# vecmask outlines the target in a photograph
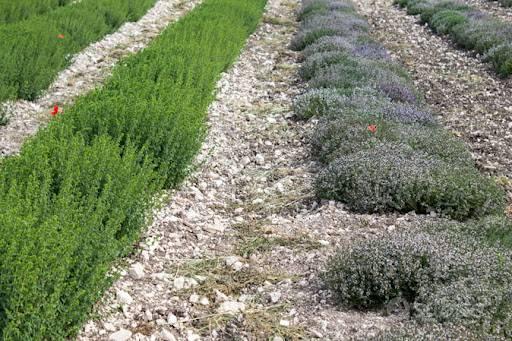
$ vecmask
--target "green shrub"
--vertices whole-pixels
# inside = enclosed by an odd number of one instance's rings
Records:
[[[492,180],[481,175],[473,167],[463,167],[444,162],[438,158],[413,149],[407,145],[386,143],[388,144],[378,144],[373,148],[337,158],[328,165],[320,174],[316,182],[316,193],[321,198],[344,202],[351,209],[358,212],[383,212],[395,210],[401,212],[413,211],[420,213],[437,212],[457,220],[465,219],[504,211],[504,193]]]
[[[499,75],[504,77],[508,75],[512,74],[512,41],[511,43],[503,44],[495,47],[489,50],[485,56],[485,60],[490,62]]]
[[[6,111],[1,105],[0,107],[0,126],[3,126],[7,124],[9,119],[8,119]]]
[[[18,0],[14,1],[10,0],[0,0],[0,25],[2,24],[11,23],[27,19],[33,16],[41,15],[51,11],[61,6],[69,4],[73,0]]]
[[[512,40],[512,36],[511,25],[493,18],[489,18],[485,20],[472,18],[466,24],[455,26],[452,30],[452,38],[457,44],[467,49],[475,50],[477,52],[483,54],[493,48],[503,44],[510,43]]]
[[[394,122],[381,116],[371,115],[358,116],[350,115],[321,122],[313,137],[311,142],[313,154],[323,162],[327,163],[339,157],[360,151],[370,149],[382,142],[397,143],[407,145],[414,149],[436,157],[445,162],[454,164],[458,166],[470,167],[474,165],[471,154],[462,142],[454,138],[452,134],[436,126],[427,126],[420,124],[406,124]],[[367,129],[371,125],[375,125],[377,129],[374,133]]]
[[[204,132],[205,116],[220,74],[236,59],[247,37],[256,27],[265,5],[265,0],[207,0],[169,28],[142,52],[127,59],[115,68],[111,79],[101,88],[79,99],[74,106],[56,118],[24,145],[19,156],[2,160],[0,171],[0,304],[0,340],[61,340],[71,338],[84,322],[94,303],[111,282],[108,273],[115,259],[129,252],[147,219],[152,197],[165,186],[176,186],[185,175],[190,161],[199,148]]]
[[[459,12],[454,10],[445,10],[436,13],[432,16],[431,20],[431,24],[434,30],[438,33],[443,34],[447,34],[451,31],[454,26],[462,24],[466,22],[467,18]]]
[[[405,86],[409,85],[409,79],[398,73],[396,65],[383,62],[379,62],[370,60],[356,60],[352,58],[347,58],[347,62],[342,64],[341,63],[329,65],[317,70],[309,83],[312,88],[337,88],[343,90],[349,95],[355,87],[372,87],[376,88],[379,84],[400,84]]]
[[[458,2],[450,0],[443,0],[436,2],[437,1],[431,2],[430,6],[426,6],[421,8],[420,15],[422,22],[429,23],[431,24],[434,16],[439,13],[444,12],[449,14],[452,16],[457,13],[460,13],[472,9],[468,5]]]
[[[468,238],[463,238],[448,232],[440,232],[432,234],[412,229],[407,231],[394,233],[380,238],[356,241],[352,246],[339,251],[329,262],[327,270],[323,276],[326,284],[333,292],[340,303],[365,308],[384,307],[399,301],[407,308],[410,318],[421,323],[438,323],[452,325],[460,325],[476,331],[509,337],[512,330],[512,285],[512,264],[509,252],[493,248],[483,248],[479,242]]]
[[[433,323],[423,324],[410,322],[398,326],[394,326],[389,330],[382,331],[375,335],[358,339],[356,340],[389,341],[402,341],[406,340],[411,341],[428,341],[451,340],[465,341],[470,340],[501,340],[487,333],[474,331],[464,327],[448,324]]]
[[[29,100],[33,100],[50,85],[57,73],[68,65],[72,55],[78,52],[88,45],[116,29],[123,23],[130,20],[135,20],[142,16],[156,0],[98,0],[96,1],[82,1],[76,4],[57,8],[49,13],[16,23],[0,26],[0,102],[10,99],[19,98]],[[65,38],[57,38],[61,33]]]
[[[0,339],[5,340],[28,340],[61,339],[77,331],[91,307],[112,279],[106,275],[113,260],[126,253],[127,248],[133,244],[144,221],[150,198],[158,184],[150,163],[141,163],[135,149],[128,147],[122,150],[108,137],[100,137],[87,146],[79,136],[71,137],[66,143],[50,138],[42,138],[26,146],[20,157],[7,160],[2,166],[0,177],[0,220],[0,251],[2,255],[0,262]]]
[[[354,87],[351,92],[346,92],[333,88],[323,88],[310,90],[302,95],[298,96],[294,102],[294,109],[300,119],[308,119],[314,116],[339,116],[354,112],[371,114],[373,115],[384,110],[392,104],[390,100],[377,90],[370,87]]]
[[[355,11],[352,5],[346,2],[338,0],[313,0],[309,1],[304,1],[301,9],[299,13],[298,18],[301,22],[311,17],[317,15],[324,15],[330,11],[351,12],[355,12]]]
[[[507,249],[512,249],[512,222],[509,218],[502,214],[491,215],[472,220],[462,223],[452,222],[448,222],[444,224],[429,224],[424,226],[423,228],[433,233],[435,233],[440,230],[448,230],[460,235],[466,235],[480,241],[485,245],[495,246]]]
[[[368,30],[368,26],[367,22],[358,16],[348,11],[342,12],[332,10],[323,15],[313,15],[302,22],[301,29],[292,41],[290,47],[294,50],[301,51],[308,46],[314,43],[322,37],[333,36],[355,36],[362,34]]]
[[[332,52],[319,52],[308,57],[306,61],[302,64],[299,70],[299,75],[305,80],[309,80],[315,75],[317,71],[328,66],[336,64],[351,64],[358,65],[352,61],[348,54],[337,51]]]

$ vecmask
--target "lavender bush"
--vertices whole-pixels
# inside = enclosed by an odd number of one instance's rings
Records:
[[[302,50],[307,46],[313,43],[320,38],[326,36],[335,36],[356,37],[368,30],[368,25],[366,21],[350,13],[338,12],[333,11],[326,15],[318,15],[309,17],[308,19],[302,22],[301,30],[291,42],[291,48],[298,51]]]
[[[318,197],[325,199],[342,201],[353,211],[366,213],[391,211],[424,213],[437,212],[452,219],[461,220],[501,212],[504,208],[504,192],[491,180],[483,177],[472,167],[464,167],[445,162],[438,158],[404,144],[388,143],[378,143],[374,148],[339,157],[328,164],[318,177],[315,186]]]
[[[393,101],[414,104],[420,101],[418,93],[413,89],[411,85],[404,82],[403,80],[396,77],[389,77],[389,79],[383,79],[378,81],[376,85],[379,90]]]
[[[508,42],[500,45],[498,45],[492,48],[485,54],[484,59],[492,64],[499,74],[505,75],[512,74],[512,42]]]
[[[304,80],[308,80],[312,78],[318,70],[334,64],[340,64],[359,65],[355,60],[368,59],[372,59],[377,61],[382,60],[390,60],[386,50],[378,45],[370,43],[364,43],[362,44],[354,44],[346,50],[325,51],[317,52],[308,56],[306,60],[302,65],[299,74]],[[391,62],[385,64],[381,63],[380,66],[387,65],[396,68]]]
[[[383,212],[390,211],[426,213],[434,212],[459,221],[491,215],[488,219],[466,223],[448,223],[391,235],[383,239],[357,242],[350,248],[339,251],[331,260],[323,277],[327,285],[342,304],[364,308],[388,308],[398,306],[404,308],[415,324],[380,334],[377,339],[419,339],[476,338],[491,335],[510,338],[512,329],[512,255],[496,247],[512,246],[512,224],[503,218],[504,194],[494,181],[479,174],[466,147],[438,125],[404,70],[391,61],[386,50],[366,35],[366,26],[347,3],[340,3],[341,10],[336,12],[333,0],[306,0],[302,13],[304,19],[300,33],[293,42],[294,48],[304,52],[305,62],[300,72],[309,85],[309,91],[298,97],[294,104],[298,116],[305,119],[320,115],[311,143],[313,153],[325,166],[314,183],[318,198],[341,201],[356,212]],[[508,27],[490,21],[486,15],[472,10],[467,5],[448,0],[398,0],[412,12],[416,12],[440,33],[460,36],[460,44],[472,44],[486,53],[485,57],[504,72],[512,67],[508,61],[512,50],[506,40],[509,35]],[[491,33],[485,36],[484,25]]]
[[[464,223],[450,222],[434,225],[430,224],[423,227],[424,229],[434,233],[438,232],[440,230],[450,230],[457,234],[470,236],[470,237],[480,241],[484,244],[490,246],[494,246],[502,248],[512,249],[512,221],[507,217],[503,215],[489,215],[480,219],[469,221]]]
[[[352,64],[357,65],[357,63],[350,58],[347,53],[343,53],[339,51],[331,51],[327,52],[319,52],[312,55],[302,64],[298,74],[305,80],[310,80],[318,71],[329,66],[337,64]]]
[[[474,167],[467,149],[450,135],[436,127],[434,118],[423,106],[423,99],[415,90],[405,70],[385,57],[385,50],[369,39],[361,29],[352,30],[361,19],[355,13],[330,11],[326,9],[320,14],[312,14],[303,22],[302,33],[317,27],[339,25],[339,20],[352,18],[339,27],[344,27],[328,37],[318,37],[309,42],[303,41],[304,45],[319,46],[323,50],[316,53],[310,48],[300,74],[308,80],[310,91],[296,99],[295,108],[300,118],[308,118],[314,115],[325,116],[319,123],[312,139],[313,153],[328,165],[318,178],[316,186],[318,197],[344,201],[355,210],[365,212],[397,210],[424,213],[434,211],[442,213],[456,219],[462,219],[499,210],[503,203],[502,193],[492,181],[479,175]],[[441,2],[429,2],[430,8],[458,8]],[[376,131],[369,131],[368,126],[375,126]],[[417,0],[418,5],[425,0]],[[360,55],[376,57],[372,59]]]
[[[362,43],[354,46],[354,47],[351,51],[352,54],[357,57],[378,60],[383,60],[390,61],[391,59],[389,54],[387,50],[382,46],[374,42],[365,42],[367,43]]]
[[[340,303],[361,308],[369,308],[382,307],[395,298],[401,298],[410,303],[415,303],[424,287],[428,288],[439,282],[450,282],[456,280],[467,273],[465,267],[468,265],[473,266],[472,262],[465,261],[474,249],[465,244],[454,250],[454,246],[446,235],[440,234],[434,235],[419,231],[405,231],[374,239],[356,241],[347,249],[338,251],[330,260],[324,278],[327,285],[333,292]]]
[[[304,94],[297,97],[294,103],[294,109],[299,118],[303,119],[307,119],[313,116],[345,116],[357,113],[360,115],[371,115],[385,118],[389,120],[406,123],[436,124],[436,120],[426,107],[419,105],[415,105],[404,103],[393,103],[389,97],[385,97],[383,93],[370,87],[357,87],[346,91],[340,91],[339,89],[329,88],[312,89]]]
[[[450,33],[457,44],[467,49],[475,50],[477,52],[483,54],[495,47],[500,45],[512,42],[512,25],[504,23],[496,19],[485,16],[482,18],[477,18],[473,16],[468,18],[466,24],[455,26]]]
[[[488,247],[483,248],[479,242],[470,238],[461,237],[447,231],[433,234],[414,229],[391,234],[383,238],[356,241],[350,248],[341,250],[329,261],[327,271],[323,276],[326,284],[333,292],[341,304],[366,308],[383,307],[397,301],[403,301],[411,319],[421,323],[445,323],[449,325],[461,325],[478,331],[491,332],[496,335],[509,336],[512,331],[512,260],[510,252]]]
[[[303,21],[309,17],[315,15],[322,15],[327,13],[333,11],[354,12],[354,7],[350,4],[346,2],[337,0],[306,0],[302,2],[302,7],[299,13],[299,20]]]
[[[392,105],[389,99],[384,97],[377,91],[369,87],[356,87],[350,92],[344,92],[337,89],[329,88],[312,89],[304,94],[297,97],[294,103],[294,109],[298,116],[303,119],[307,119],[313,116],[335,116],[344,115],[344,113],[355,111],[372,113],[383,112],[386,107]]]
[[[345,116],[334,119],[322,118],[318,128],[313,135],[311,141],[311,147],[314,156],[324,163],[328,163],[333,160],[356,152],[373,148],[381,142],[396,143],[407,145],[413,149],[424,152],[429,155],[434,156],[446,162],[465,167],[475,166],[471,154],[460,140],[456,139],[448,132],[436,126],[425,127],[419,124],[403,124],[389,121],[383,118],[363,113],[361,116]],[[375,125],[376,132],[369,131],[370,125]]]
[[[507,7],[512,7],[512,0],[498,0],[498,1],[502,6]]]
[[[294,110],[298,117],[302,119],[308,119],[314,116],[319,116],[328,115],[334,112],[339,112],[338,108],[346,101],[346,96],[341,95],[340,92],[335,89],[313,89],[296,98],[294,102]]]
[[[353,88],[367,86],[376,88],[381,85],[379,90],[383,92],[387,91],[391,95],[398,97],[403,92],[405,97],[414,91],[407,92],[402,90],[411,86],[407,78],[398,73],[395,65],[388,63],[381,63],[374,61],[362,59],[356,61],[355,59],[348,59],[348,62],[343,64],[335,64],[319,69],[310,80],[309,85],[313,88],[335,88],[348,90],[350,93]],[[388,86],[385,84],[393,84]]]
[[[463,341],[472,340],[480,340],[497,341],[502,339],[480,331],[471,330],[466,327],[462,326],[445,323],[417,323],[411,322],[393,326],[390,330],[381,331],[377,335],[367,336],[354,339],[358,341],[365,341],[369,340],[374,341],[428,341],[451,340]]]
[[[302,53],[305,58],[309,58],[312,55],[323,52],[331,52],[346,53],[354,57],[378,60],[391,60],[388,51],[379,44],[364,36],[360,36],[356,39],[337,36],[327,36],[319,39],[314,43],[305,48]]]
[[[354,48],[355,40],[347,37],[335,36],[325,36],[320,38],[313,43],[307,46],[302,52],[302,54],[307,60],[311,55],[322,52],[333,52],[340,51],[341,53],[349,51]]]
[[[387,119],[393,120],[397,122],[408,123],[434,124],[436,121],[432,114],[424,108],[418,106],[405,103],[393,103],[383,108],[383,116]]]
[[[464,23],[468,20],[467,16],[458,11],[452,10],[446,10],[435,13],[432,17],[431,21],[433,27],[435,27],[436,32],[442,34],[446,34],[453,30],[456,25],[460,25]]]

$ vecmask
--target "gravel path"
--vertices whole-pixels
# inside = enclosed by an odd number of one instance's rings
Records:
[[[55,105],[70,105],[75,98],[86,93],[101,84],[110,74],[112,69],[120,59],[143,49],[162,31],[171,23],[178,19],[200,2],[200,0],[159,0],[139,21],[125,24],[116,32],[105,37],[100,41],[93,44],[75,56],[70,66],[59,74],[54,82],[43,96],[35,102],[30,102],[22,100],[3,104],[10,120],[6,126],[0,126],[0,157],[14,154],[18,152],[23,142],[30,136],[36,133],[40,125],[46,123],[51,117],[50,112]]]
[[[391,0],[357,0],[362,13],[365,13],[374,28],[374,36],[393,52],[393,57],[398,59],[409,69],[416,84],[426,95],[427,101],[440,115],[442,122],[457,135],[466,141],[472,152],[478,166],[482,171],[499,177],[507,188],[509,199],[512,199],[512,189],[510,185],[512,180],[512,79],[500,79],[483,63],[469,53],[456,48],[444,38],[434,35],[429,28],[417,24],[417,19],[394,7]]]
[[[100,339],[125,340],[276,340],[306,338],[342,340],[374,334],[379,330],[400,323],[402,316],[383,316],[377,313],[365,313],[336,308],[329,295],[320,285],[319,274],[331,252],[356,238],[374,237],[393,230],[436,218],[416,215],[355,215],[333,202],[318,203],[313,199],[311,185],[316,166],[308,156],[307,132],[312,131],[315,122],[304,123],[295,121],[291,109],[292,99],[303,90],[297,76],[298,55],[288,50],[288,45],[297,28],[294,19],[299,0],[269,0],[262,25],[251,37],[239,60],[220,80],[216,100],[209,109],[209,134],[197,162],[197,170],[177,192],[170,193],[162,208],[155,213],[153,222],[146,232],[135,253],[124,265],[120,265],[121,276],[96,308],[98,318],[89,322],[82,330],[78,340]]]
[[[512,22],[512,7],[504,7],[500,5],[498,1],[480,0],[463,0],[468,4],[480,10],[485,13],[492,15],[505,21]]]

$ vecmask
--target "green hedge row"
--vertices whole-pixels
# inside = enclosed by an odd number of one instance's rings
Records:
[[[73,0],[15,0],[17,1],[9,0],[0,0],[0,24],[13,23],[19,21],[24,20],[33,16],[44,14],[61,6],[69,4]]]
[[[73,5],[60,7],[44,15],[36,16],[24,21],[0,26],[0,102],[10,99],[20,99],[33,100],[51,84],[57,74],[69,64],[72,56],[93,42],[114,31],[125,22],[137,20],[154,4],[156,0],[100,0],[90,1],[86,0]]]
[[[352,210],[365,213],[395,211],[425,213],[436,212],[454,219],[461,220],[504,211],[504,192],[493,180],[479,173],[466,146],[438,124],[405,70],[390,58],[387,50],[369,36],[366,21],[356,13],[349,2],[335,0],[306,1],[300,15],[303,19],[300,31],[292,42],[292,47],[304,51],[304,60],[299,73],[308,83],[309,90],[295,101],[296,113],[304,120],[316,115],[319,119],[311,140],[312,154],[324,165],[315,185],[318,198],[343,201]]]
[[[24,145],[20,155],[1,161],[0,176],[0,298],[0,340],[62,340],[74,335],[87,317],[93,304],[110,284],[112,277],[107,274],[114,260],[128,252],[145,224],[152,197],[165,186],[175,186],[187,173],[188,167],[204,136],[207,107],[214,97],[215,86],[220,76],[237,57],[247,37],[255,29],[263,11],[265,0],[208,0],[167,30],[141,53],[127,59],[114,69],[113,77],[101,88],[83,97]]]
[[[490,62],[497,73],[502,76],[509,76],[512,72],[512,23],[504,21],[483,12],[467,4],[450,0],[395,0],[396,3],[403,7],[406,7],[408,14],[415,15],[420,15],[421,21],[428,24],[436,33],[448,35],[456,44],[466,49],[472,50],[484,56],[484,60]]]

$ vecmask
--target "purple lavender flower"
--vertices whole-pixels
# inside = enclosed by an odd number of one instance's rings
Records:
[[[377,84],[377,89],[381,91],[392,100],[400,102],[413,104],[418,103],[418,98],[416,93],[407,85],[400,81],[395,81],[392,80],[388,81],[382,81]]]
[[[379,60],[389,60],[391,59],[387,50],[382,46],[376,43],[364,43],[355,46],[351,51],[355,56],[365,58]]]
[[[435,124],[435,119],[431,113],[414,105],[402,103],[393,103],[385,108],[383,111],[383,117],[404,123],[412,123]]]

